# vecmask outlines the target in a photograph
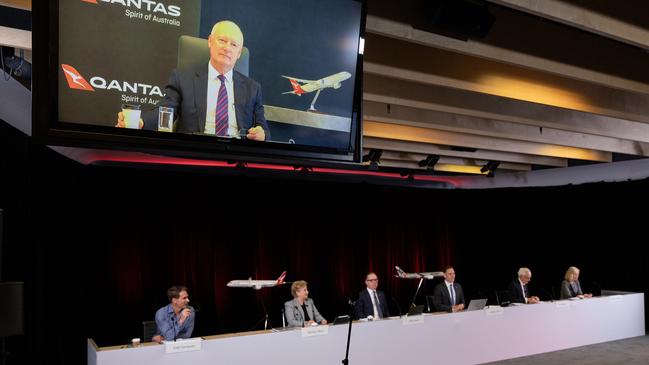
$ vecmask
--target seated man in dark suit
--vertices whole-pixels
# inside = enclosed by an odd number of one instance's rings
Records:
[[[448,266],[444,272],[444,281],[436,286],[434,290],[434,306],[437,311],[456,312],[463,310],[465,306],[465,301],[462,286],[455,282],[455,272],[453,266]]]
[[[168,84],[165,88],[165,97],[157,106],[174,108],[174,119],[177,119],[176,132],[189,133],[199,132],[219,136],[239,136],[241,131],[247,131],[246,138],[261,141],[269,139],[270,133],[264,115],[261,87],[258,83],[233,69],[243,50],[243,35],[239,27],[231,21],[222,21],[215,24],[208,39],[208,44],[210,51],[210,61],[195,69],[182,70],[174,69],[170,77]],[[157,130],[157,110],[143,113],[139,128]],[[123,113],[119,111],[117,126],[123,128],[125,125]]]
[[[531,279],[531,273],[530,269],[524,267],[519,269],[518,274],[518,279],[513,280],[510,284],[508,289],[510,293],[512,303],[531,304],[537,303],[540,301],[538,297],[529,295],[529,290],[527,286]]]
[[[367,288],[359,293],[359,298],[355,304],[355,310],[357,318],[362,319],[372,316],[372,318],[377,319],[389,317],[389,311],[385,294],[381,291],[377,291],[378,283],[378,278],[376,274],[371,272],[366,275],[365,283]]]

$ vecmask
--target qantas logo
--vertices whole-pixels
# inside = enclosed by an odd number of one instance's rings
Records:
[[[91,77],[89,82],[73,67],[67,64],[60,64],[63,70],[70,88],[87,91],[95,91],[95,89],[114,90],[124,93],[139,94],[162,97],[164,96],[159,86],[135,82],[112,80],[107,80],[100,76],[95,76]]]
[[[305,93],[301,86],[296,80],[290,79],[290,82],[294,90],[295,94],[300,95]]]
[[[63,70],[67,81],[70,88],[88,91],[94,91],[94,89],[85,79],[75,68],[69,65],[65,64],[60,64]]]
[[[143,10],[154,13],[159,13],[171,16],[177,17],[181,16],[181,8],[175,5],[171,5],[167,6],[163,3],[150,0],[80,0],[83,2],[95,4],[103,3],[116,4],[131,8],[132,7],[136,8],[139,10]]]

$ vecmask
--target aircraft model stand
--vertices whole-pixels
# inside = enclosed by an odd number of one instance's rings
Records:
[[[271,323],[269,322],[269,318],[268,314],[263,298],[260,299],[264,313],[264,317],[263,317],[258,321],[254,325],[251,330],[255,330],[260,324],[263,320],[264,326],[263,330],[271,329],[273,328]]]
[[[248,280],[232,280],[226,285],[229,287],[250,288],[256,291],[261,289],[270,287],[281,286],[288,283],[284,281],[287,272],[284,270],[276,280],[253,280],[251,276]],[[264,330],[269,329],[269,325],[272,330],[272,325],[270,324],[267,310],[262,296],[261,302],[264,313],[264,317],[255,324],[252,329],[255,329],[263,320],[264,324]]]
[[[415,304],[416,298],[419,292],[424,279],[423,276],[419,281],[417,288],[410,306],[410,308],[415,308]]]

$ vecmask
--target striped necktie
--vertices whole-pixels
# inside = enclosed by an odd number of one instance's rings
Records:
[[[215,115],[215,134],[218,136],[222,136],[227,135],[229,122],[228,117],[228,98],[224,75],[218,75],[218,79],[219,79],[221,83],[218,91],[216,112]]]
[[[374,304],[374,305],[376,309],[376,313],[378,318],[381,318],[382,316],[380,307],[380,303],[377,296],[376,290],[373,290]]]
[[[451,298],[451,305],[454,306],[456,302],[455,293],[453,284],[449,285],[449,286]]]

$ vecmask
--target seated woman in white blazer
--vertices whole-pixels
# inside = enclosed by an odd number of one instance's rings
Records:
[[[312,299],[308,298],[307,282],[302,280],[293,282],[291,289],[291,293],[295,299],[285,302],[285,316],[289,327],[300,327],[309,326],[315,324],[326,324],[327,322],[321,315],[316,308]]]

